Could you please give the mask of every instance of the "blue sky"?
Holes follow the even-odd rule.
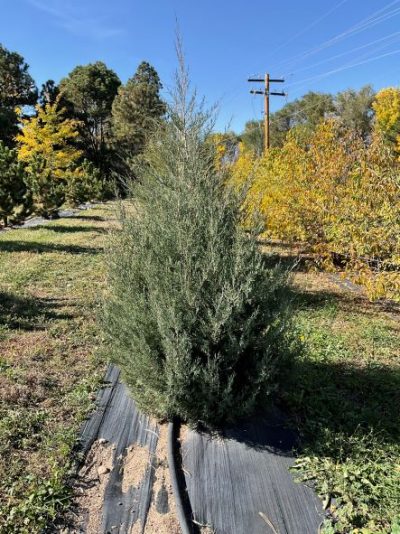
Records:
[[[249,95],[250,84],[246,82],[248,76],[270,71],[273,77],[283,76],[286,82],[275,89],[288,91],[288,98],[272,98],[272,110],[310,90],[333,92],[370,83],[376,88],[399,84],[400,66],[400,0],[288,0],[284,1],[270,0],[204,0],[197,2],[185,0],[1,0],[0,42],[5,46],[22,54],[30,66],[30,71],[38,85],[50,78],[58,81],[77,65],[102,60],[125,81],[132,75],[141,60],[147,60],[154,65],[166,86],[170,85],[176,64],[174,46],[175,22],[178,18],[193,83],[209,103],[219,102],[220,109],[217,127],[222,130],[229,126],[239,132],[247,119],[261,118],[262,98]]]

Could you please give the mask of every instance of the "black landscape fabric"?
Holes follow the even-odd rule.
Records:
[[[149,418],[139,412],[126,387],[119,379],[120,372],[116,366],[109,366],[105,380],[107,386],[100,391],[97,400],[97,410],[87,422],[82,431],[81,440],[83,450],[86,454],[96,439],[104,439],[111,445],[115,446],[113,457],[113,467],[105,490],[103,512],[103,520],[100,534],[128,534],[131,530],[133,525],[139,520],[143,526],[146,522],[147,515],[152,497],[154,465],[155,455],[158,439],[158,428],[150,422]],[[135,444],[148,448],[151,460],[140,483],[137,487],[131,486],[128,491],[124,493],[122,488],[123,472],[123,462],[128,448]]]
[[[316,534],[323,519],[322,505],[312,489],[296,482],[288,469],[294,460],[291,452],[296,443],[296,435],[285,427],[285,421],[280,415],[258,418],[224,431],[222,435],[214,436],[189,430],[181,446],[182,465],[191,512],[195,521],[193,525],[194,533],[199,525],[209,526],[212,533],[221,534]],[[98,394],[97,409],[84,426],[81,436],[81,446],[86,454],[96,440],[103,439],[115,447],[112,468],[104,496],[103,521],[100,534],[128,534],[137,520],[145,526],[148,510],[153,496],[154,466],[150,463],[139,486],[130,488],[126,493],[122,492],[123,462],[127,448],[134,444],[147,447],[150,452],[150,458],[154,459],[158,440],[158,427],[152,424],[148,418],[139,412],[126,387],[120,380],[120,373],[117,367],[109,366],[105,380],[106,385]],[[163,502],[159,502],[158,495],[156,505],[159,513],[165,513]]]
[[[182,445],[182,455],[186,484],[195,524],[210,527],[209,531],[219,534],[316,534],[323,519],[322,505],[312,489],[296,482],[288,469],[293,462],[292,449],[296,441],[296,436],[286,428],[280,417],[270,416],[267,418],[258,418],[229,430],[217,437],[206,433],[189,432]]]

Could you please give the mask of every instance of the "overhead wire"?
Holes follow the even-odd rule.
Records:
[[[304,83],[305,82],[317,81],[330,76],[339,72],[362,65],[387,57],[398,54],[400,53],[400,49],[395,49],[397,50],[392,51],[360,61],[351,64],[345,65],[335,69],[326,72],[316,76],[301,80],[297,82],[292,83],[291,86],[297,85],[298,84],[303,83],[301,88],[305,86]],[[297,92],[301,89],[297,89],[296,92]]]
[[[279,45],[269,53],[270,57],[276,55],[277,52],[291,43],[321,22],[344,4],[350,0],[340,0],[336,5],[331,8],[321,16],[314,20],[313,22],[291,37],[283,43]]]
[[[351,49],[341,53],[335,55],[308,66],[296,70],[291,73],[291,77],[296,73],[303,72],[314,68],[330,62],[341,57],[343,57],[357,51],[368,48],[374,45],[384,41],[388,41],[395,36],[400,37],[400,30],[389,35],[369,42],[363,45],[355,47]],[[395,39],[392,41],[394,42],[397,40]],[[386,46],[392,43],[388,43]]]
[[[383,13],[388,9],[394,5],[399,4],[400,0],[394,0],[384,7],[378,10],[368,17],[363,19],[345,31],[340,33],[317,46],[303,52],[291,58],[289,58],[280,62],[280,67],[285,66],[285,70],[289,69],[291,65],[298,63],[309,57],[318,53],[323,50],[332,46],[335,44],[366,30],[384,21],[394,17],[400,13],[400,7],[397,7],[391,11]]]
[[[301,61],[310,56],[343,40],[359,33],[384,21],[394,17],[400,13],[400,7],[396,7],[389,12],[390,8],[400,3],[400,0],[393,0],[386,5],[360,21],[346,30],[313,48],[285,61],[284,63],[292,63]],[[393,55],[398,54],[400,50],[395,50],[386,53],[364,59],[365,55],[358,58],[336,68],[320,74],[307,78],[289,83],[286,87],[302,86],[294,91],[295,93],[299,91],[304,83],[311,81],[322,79],[336,73],[386,57]],[[328,63],[357,51],[365,49],[379,43],[385,43],[380,47],[374,50],[374,52],[388,46],[397,40],[393,37],[400,35],[400,32],[395,32],[387,36],[375,40],[342,53],[338,54],[307,67],[299,69],[293,72],[301,72]],[[273,54],[297,38],[344,4],[348,0],[342,0],[321,16],[314,21],[303,30],[273,50]],[[236,100],[241,89],[236,89],[228,101]],[[254,98],[252,103],[254,115]]]

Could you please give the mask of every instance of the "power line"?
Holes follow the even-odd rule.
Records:
[[[283,43],[277,46],[271,53],[271,57],[277,53],[280,50],[297,39],[299,37],[314,27],[344,4],[350,0],[341,0],[341,1],[311,23],[300,31]]]
[[[341,41],[363,31],[395,16],[400,13],[400,6],[386,13],[383,13],[394,5],[399,3],[400,0],[394,0],[368,17],[364,18],[356,24],[352,26],[347,30],[333,37],[317,46],[280,63],[280,65],[289,65],[297,63]]]
[[[305,67],[298,69],[291,73],[292,76],[296,73],[306,71],[330,62],[341,57],[351,54],[353,52],[364,49],[384,41],[388,41],[392,39],[392,41],[386,44],[385,47],[388,46],[392,42],[396,42],[397,39],[393,39],[394,36],[400,36],[400,30],[389,35],[372,41],[360,46],[356,47],[344,52],[337,54],[326,59]]]
[[[400,2],[400,0],[393,0],[383,7],[364,18],[343,32],[322,43],[322,44],[292,58],[287,59],[285,63],[287,64],[299,62],[316,53],[358,33],[364,31],[373,26],[400,14],[400,7],[396,7]],[[391,34],[354,48],[318,62],[310,66],[298,69],[293,72],[302,72],[330,62],[338,58],[343,57],[352,53],[372,46],[379,43],[385,43],[384,46],[379,47],[373,51],[375,52],[397,41],[397,39],[390,40],[400,34],[400,32],[395,32]],[[309,78],[290,83],[289,86],[299,85],[307,80],[313,79],[318,80],[344,70],[363,64],[363,55],[354,62],[354,60],[339,67]],[[341,7],[345,2],[341,1],[318,19],[308,26],[317,24],[319,19],[329,16],[329,12]],[[239,96],[240,89],[234,89],[228,99],[229,102],[236,101]],[[386,56],[386,54],[368,58],[365,63],[371,62]],[[397,51],[387,53],[388,56],[397,54]],[[289,40],[294,40],[298,36],[297,34]],[[285,42],[277,48],[285,46]],[[301,88],[295,90],[296,94]]]
[[[350,64],[331,70],[321,74],[292,83],[291,86],[297,85],[303,83],[303,87],[305,82],[313,82],[327,77],[333,74],[347,70],[351,68],[372,62],[382,58],[391,56],[400,53],[400,49],[398,49],[393,51],[378,55],[371,58],[365,59],[365,60]],[[295,90],[298,91],[299,89]]]

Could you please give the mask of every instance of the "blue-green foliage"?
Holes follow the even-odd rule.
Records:
[[[178,80],[173,106],[169,110],[169,120],[151,141],[141,165],[139,181],[132,188],[132,200],[122,211],[121,230],[115,233],[110,255],[110,291],[106,306],[105,322],[114,361],[121,366],[125,378],[141,408],[160,417],[180,416],[189,422],[216,425],[250,413],[258,401],[275,390],[278,364],[288,351],[286,274],[279,270],[268,268],[257,245],[257,231],[243,231],[240,200],[225,187],[223,175],[215,169],[213,151],[205,140],[209,131],[209,115],[196,105],[195,98],[188,97],[188,81],[183,70]]]

